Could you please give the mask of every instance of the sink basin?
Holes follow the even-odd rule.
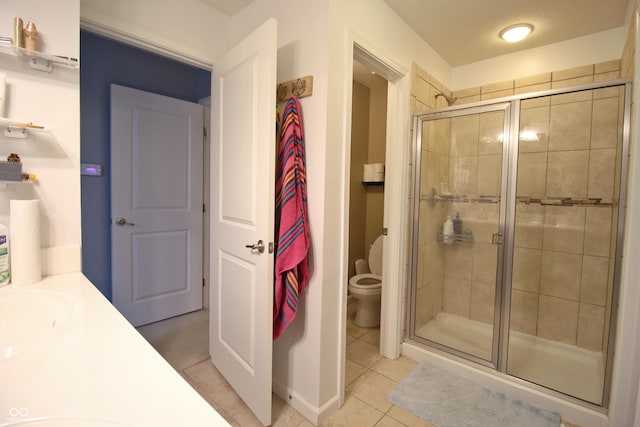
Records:
[[[36,349],[41,348],[61,331],[61,329],[72,314],[77,302],[71,298],[62,294],[43,290],[4,289],[0,291],[0,362],[7,359],[23,356]]]

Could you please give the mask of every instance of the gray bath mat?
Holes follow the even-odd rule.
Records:
[[[460,377],[421,363],[416,367],[400,384],[389,393],[387,400],[405,410],[439,427],[493,427],[497,426],[514,427],[560,427],[560,414],[540,409],[518,400],[512,399],[501,393],[486,388]]]

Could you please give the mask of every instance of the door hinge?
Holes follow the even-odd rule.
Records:
[[[203,135],[206,139],[207,135],[207,131],[206,127],[203,127]]]
[[[203,202],[202,208],[202,212],[205,213],[206,211],[206,206]]]
[[[202,278],[202,286],[204,289],[205,285],[205,278]]]

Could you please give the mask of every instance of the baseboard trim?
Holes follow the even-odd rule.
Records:
[[[315,407],[308,402],[297,393],[274,380],[272,380],[272,388],[273,392],[316,426],[321,424],[339,409],[339,396],[336,396],[330,400],[321,407]]]

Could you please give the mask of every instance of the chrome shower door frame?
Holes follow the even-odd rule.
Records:
[[[502,378],[508,378],[513,382],[586,407],[605,412],[609,402],[618,312],[627,191],[631,115],[631,81],[627,79],[616,80],[523,94],[439,109],[415,114],[413,120],[413,179],[410,241],[411,263],[409,273],[409,309],[406,313],[407,339],[427,346],[431,351],[445,356],[450,355],[461,361],[494,369]],[[617,230],[615,239],[616,245],[609,330],[602,405],[598,405],[507,374],[513,270],[514,241],[517,197],[516,191],[519,150],[520,105],[522,100],[609,87],[623,87],[624,105],[622,120],[622,139],[620,173],[620,187],[618,196]],[[465,353],[426,339],[416,336],[416,302],[421,190],[420,186],[423,128],[423,123],[440,119],[500,110],[505,110],[501,187],[500,197],[499,230],[503,237],[503,244],[499,245],[498,258],[496,269],[496,290],[493,331],[492,356],[490,361]]]
[[[437,350],[457,356],[494,369],[498,369],[500,361],[498,349],[500,344],[501,334],[500,312],[504,303],[503,296],[504,247],[504,243],[509,236],[506,224],[507,207],[504,201],[509,191],[509,180],[504,178],[508,176],[511,165],[510,160],[512,156],[510,145],[514,114],[513,103],[509,101],[462,105],[414,115],[414,130],[415,140],[413,156],[413,208],[410,234],[411,238],[411,250],[410,289],[411,295],[415,296],[417,288],[417,278],[420,200],[422,195],[420,186],[422,158],[423,123],[437,120],[495,112],[503,112],[503,143],[501,165],[501,179],[500,186],[498,223],[496,233],[501,242],[497,244],[497,257],[495,291],[494,310],[492,333],[491,359],[487,360],[415,335],[415,323],[416,297],[410,298],[410,309],[407,313],[408,333],[410,339],[427,345]]]

